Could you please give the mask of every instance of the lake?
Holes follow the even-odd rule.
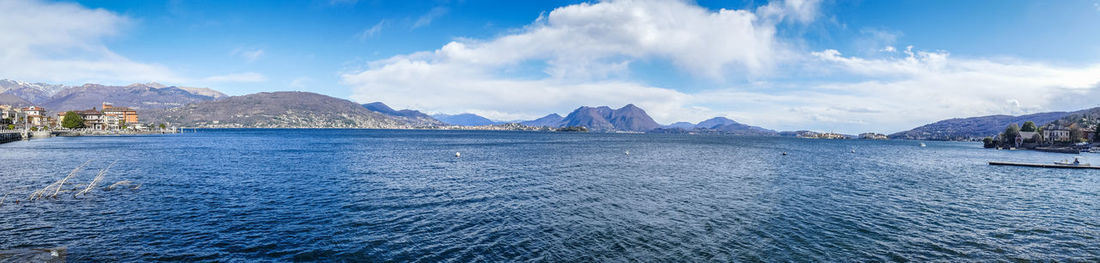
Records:
[[[66,247],[69,261],[503,261],[602,262],[641,261],[883,261],[1100,260],[1100,171],[988,166],[987,161],[1049,162],[1074,157],[1066,154],[982,149],[979,143],[906,141],[824,140],[790,138],[631,134],[392,130],[228,129],[159,136],[63,137],[0,144],[0,191],[8,195],[0,210],[0,249]],[[57,200],[13,203],[60,179],[88,159],[90,163],[65,186],[87,183],[112,161],[118,161],[86,197],[63,192]],[[133,181],[133,187],[105,188],[118,181]]]

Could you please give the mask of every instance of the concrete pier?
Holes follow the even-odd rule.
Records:
[[[20,131],[0,131],[0,143],[4,143],[22,140],[24,139],[24,134]]]

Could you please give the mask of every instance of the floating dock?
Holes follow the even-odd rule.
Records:
[[[1029,167],[1048,168],[1056,168],[1079,169],[1100,169],[1100,166],[1082,165],[1071,165],[1049,164],[1021,163],[1009,162],[1002,162],[990,161],[989,165],[1017,166]]]

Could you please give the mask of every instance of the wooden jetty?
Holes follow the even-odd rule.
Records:
[[[1079,169],[1100,169],[1100,166],[1092,166],[1087,164],[1077,165],[1049,164],[1023,163],[1008,162],[1004,162],[990,161],[989,165],[1017,166],[1027,167],[1050,168],[1056,168]]]

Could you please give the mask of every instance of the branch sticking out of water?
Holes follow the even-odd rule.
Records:
[[[56,187],[55,193],[50,197],[55,197],[60,190],[63,185],[65,181],[74,175],[78,172],[85,166],[91,162],[91,160],[89,160],[77,167],[72,171],[68,175],[62,179],[56,182],[52,183],[44,188],[36,191],[32,193],[28,197],[28,201],[40,199],[45,196],[51,187]]]
[[[57,196],[63,186],[63,185],[68,179],[74,175],[81,169],[89,163],[92,161],[90,159],[83,164],[74,169],[72,172],[60,181],[55,192],[51,197],[52,198]]]
[[[97,183],[101,181],[103,177],[106,173],[112,166],[118,162],[117,160],[110,164],[105,168],[101,170],[87,186],[85,189],[80,192],[76,194],[74,194],[74,198],[77,195],[86,195],[86,193],[92,189]]]

